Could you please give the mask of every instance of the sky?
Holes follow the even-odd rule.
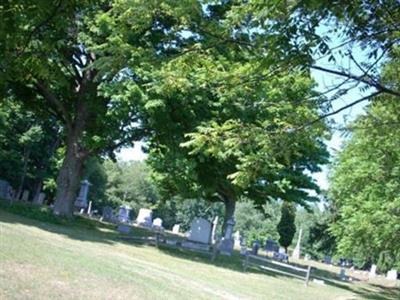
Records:
[[[347,124],[363,113],[368,102],[362,102],[329,118],[336,123],[336,127]],[[317,90],[321,92],[327,91],[331,87],[338,83],[342,82],[343,78],[320,71],[312,69],[311,74],[317,84]],[[356,74],[362,74],[356,65],[347,58],[343,58],[336,52],[335,56],[337,60],[336,63],[329,62],[327,57],[317,59],[316,65],[332,69],[337,69],[341,66],[348,67],[351,73]],[[360,91],[361,85],[349,90],[347,94],[343,95],[332,103],[332,111],[336,110],[373,92],[372,90],[364,91]],[[146,155],[141,149],[143,142],[137,142],[133,148],[125,148],[117,152],[117,158],[124,161],[135,160],[146,160]],[[342,143],[347,137],[340,131],[334,130],[330,140],[326,141],[327,147],[331,155],[331,161],[335,155],[341,148]],[[322,166],[322,171],[312,175],[321,189],[326,190],[329,186],[328,179],[329,169],[329,165]],[[355,46],[351,48],[354,59],[360,63],[368,63],[366,52]],[[333,48],[344,41],[339,37],[331,37],[330,47]],[[320,32],[329,29],[326,27],[321,27]],[[326,95],[331,97],[334,92]]]

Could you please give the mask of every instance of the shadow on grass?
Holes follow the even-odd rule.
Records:
[[[121,234],[116,231],[116,225],[102,222],[84,217],[80,216],[76,216],[72,219],[65,219],[54,216],[49,208],[45,207],[38,207],[30,204],[16,203],[10,206],[7,202],[0,200],[0,222],[19,224],[36,227],[49,232],[63,235],[76,240],[108,244],[121,243],[136,247],[147,246],[146,242],[136,241],[121,239]],[[390,288],[377,285],[368,285],[371,289],[356,284],[340,281],[336,273],[321,269],[313,268],[311,279],[316,278],[324,280],[325,284],[354,293],[363,299],[378,300],[396,300],[400,299],[400,288]],[[238,272],[243,272],[243,258],[236,250],[231,257],[220,255],[212,262],[209,255],[180,248],[171,248],[161,244],[157,249],[170,256],[188,260],[223,268]],[[254,268],[249,268],[246,273],[260,274],[264,274],[271,277],[293,279],[293,277],[288,275],[275,273],[271,271]],[[155,232],[142,228],[134,227],[132,235],[124,235],[125,237],[134,236],[139,237],[154,236]],[[168,234],[166,235],[179,240],[182,237],[178,237]]]

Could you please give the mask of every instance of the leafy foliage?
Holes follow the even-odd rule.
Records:
[[[350,127],[352,133],[351,138],[337,158],[331,178],[331,197],[338,211],[338,219],[331,229],[338,242],[338,249],[341,253],[355,256],[365,264],[381,262],[380,267],[381,271],[385,271],[391,266],[399,266],[400,262],[399,242],[400,216],[400,199],[398,195],[400,190],[399,173],[400,154],[399,149],[400,122],[398,114],[399,107],[398,102],[389,96],[377,98],[368,108],[366,116],[359,117]],[[394,87],[399,88],[398,77],[393,76],[399,66],[398,56],[394,56],[391,62],[386,66],[384,79]]]
[[[279,244],[286,249],[286,253],[288,248],[291,244],[296,230],[295,220],[296,216],[296,208],[293,203],[284,201],[281,207],[281,217],[279,222],[277,228],[279,235]]]

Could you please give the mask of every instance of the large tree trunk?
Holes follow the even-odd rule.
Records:
[[[67,149],[65,157],[57,179],[57,190],[53,213],[56,215],[72,217],[73,213],[74,202],[77,196],[77,192],[82,174],[84,161],[86,156],[82,155],[78,149],[78,138],[69,137],[67,144]]]
[[[236,200],[235,198],[231,196],[232,197],[224,197],[225,211],[223,227],[223,234],[225,234],[226,226],[226,224],[228,220],[233,218],[234,216],[236,204]]]

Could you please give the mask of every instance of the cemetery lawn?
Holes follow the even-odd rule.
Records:
[[[312,283],[306,288],[303,281],[281,275],[261,273],[254,270],[243,273],[241,269],[241,259],[237,254],[231,258],[219,256],[214,264],[210,263],[209,258],[202,255],[189,252],[154,247],[120,240],[112,225],[89,220],[74,222],[57,223],[34,219],[12,213],[7,208],[0,206],[0,299],[182,299],[341,299],[398,299],[399,289],[383,287],[362,282],[344,283],[330,277],[323,286]],[[140,235],[145,234],[145,230],[136,229]],[[318,272],[323,275],[324,271]]]

